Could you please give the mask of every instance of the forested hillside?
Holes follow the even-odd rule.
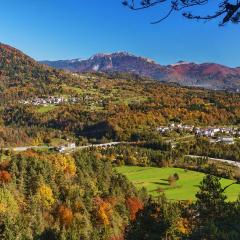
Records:
[[[97,154],[86,152],[82,152],[73,156],[47,153],[40,153],[29,151],[15,155],[4,155],[0,154],[0,239],[12,240],[19,239],[90,239],[117,239],[122,236],[125,226],[129,224],[130,220],[134,218],[137,211],[143,207],[143,203],[138,194],[132,185],[126,181],[124,177],[113,171],[110,162],[103,161]]]
[[[229,186],[222,187],[219,176],[233,179],[225,181],[236,187],[239,180],[239,171],[231,165],[225,165],[218,168],[205,158],[194,161],[185,156],[192,153],[202,154],[207,153],[211,156],[226,157],[236,161],[239,157],[239,142],[234,145],[211,144],[207,139],[177,132],[173,133],[172,139],[167,136],[160,136],[157,127],[171,123],[180,123],[198,126],[214,126],[235,125],[238,131],[240,120],[240,94],[220,91],[210,91],[199,88],[181,87],[175,84],[167,85],[131,74],[111,74],[95,73],[73,74],[43,66],[14,48],[1,44],[0,51],[0,239],[12,240],[21,239],[48,240],[110,240],[137,239],[141,240],[204,239],[239,239],[239,201],[234,197],[232,202],[228,201],[225,191]],[[182,186],[175,185],[181,176],[176,173],[160,181],[164,188],[150,189],[156,194],[154,198],[144,189],[139,190],[122,175],[117,172],[117,167],[123,165],[153,167],[163,167],[182,168],[181,172],[186,172],[190,169],[200,171],[205,177],[197,188],[196,201],[169,201],[163,192],[177,188],[181,191]],[[78,146],[94,143],[102,143],[112,141],[127,141],[118,146],[111,147],[103,146],[98,148],[91,145],[84,149]],[[13,146],[34,146],[25,151],[13,151]],[[66,152],[61,152],[61,146],[75,145]],[[160,185],[156,179],[153,185]],[[145,184],[141,180],[136,184]]]
[[[26,96],[34,96],[37,94],[46,94],[54,92],[54,87],[62,81],[66,80],[67,74],[42,65],[37,63],[37,62],[20,51],[10,46],[4,44],[0,44],[0,94],[1,102],[6,100],[10,100],[14,101],[22,98]]]
[[[0,69],[1,73],[0,80],[1,89],[0,130],[0,145],[19,145],[20,142],[29,144],[34,143],[42,144],[52,138],[57,138],[61,135],[78,139],[83,137],[88,138],[100,139],[105,138],[115,140],[132,140],[136,134],[153,131],[160,125],[172,122],[180,122],[197,125],[221,125],[230,124],[237,125],[240,121],[240,94],[217,91],[210,91],[198,88],[184,88],[177,85],[167,85],[134,75],[124,74],[104,74],[100,73],[72,74],[57,70],[41,65],[17,50],[5,45],[1,45]],[[64,100],[59,103],[38,103],[38,101],[54,97]]]
[[[0,153],[0,238],[8,240],[22,239],[53,240],[65,239],[80,240],[125,240],[137,239],[141,240],[174,239],[238,239],[240,235],[239,230],[239,201],[229,202],[217,177],[207,175],[200,184],[196,198],[196,202],[186,201],[168,201],[161,190],[155,198],[148,197],[145,190],[138,192],[126,178],[114,170],[112,161],[96,150],[81,151],[73,154],[60,154],[52,152],[40,152],[29,150],[18,154],[7,151]],[[183,177],[175,174],[173,181],[177,177]],[[167,188],[174,188],[174,184]],[[211,238],[207,237],[211,234]]]

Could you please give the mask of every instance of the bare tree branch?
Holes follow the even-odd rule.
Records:
[[[160,18],[159,20],[152,22],[152,24],[160,23],[162,21],[166,19],[175,12],[182,12],[183,16],[189,19],[206,20],[210,20],[222,17],[220,24],[221,26],[229,22],[236,23],[240,23],[240,4],[239,0],[220,0],[216,1],[216,11],[214,12],[207,13],[204,15],[197,15],[190,12],[186,12],[186,9],[190,9],[194,7],[196,8],[208,4],[211,0],[122,0],[122,4],[133,10],[143,10],[148,8],[152,8],[158,6],[164,5],[164,9],[168,3],[168,8],[167,14]],[[206,11],[208,10],[203,9]]]

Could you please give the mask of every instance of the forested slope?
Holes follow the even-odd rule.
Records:
[[[46,132],[50,139],[61,135],[78,139],[82,137],[99,139],[106,138],[110,140],[131,140],[137,134],[153,131],[160,125],[164,125],[170,122],[180,122],[193,125],[238,125],[240,121],[240,94],[220,91],[211,91],[199,88],[185,88],[174,84],[170,85],[161,83],[135,75],[123,74],[106,74],[100,73],[72,74],[50,68],[42,65],[15,49],[5,45],[0,45],[0,69],[1,73],[0,80],[1,89],[0,128],[1,133],[0,142],[2,146],[8,144],[6,137],[12,132],[18,137],[9,137],[9,142],[13,144],[37,142],[42,145],[46,139]],[[52,97],[61,98],[66,100],[58,104],[34,104],[35,99],[46,99]]]
[[[122,236],[125,226],[129,224],[131,217],[134,218],[137,210],[143,207],[143,204],[139,198],[137,193],[133,186],[127,182],[124,177],[114,172],[110,162],[103,161],[99,156],[93,153],[86,152],[82,152],[73,156],[67,155],[40,153],[28,151],[17,155],[5,156],[5,160],[0,160],[0,238],[9,240],[22,239],[101,239],[117,239]],[[136,211],[134,208],[129,202],[136,204]]]

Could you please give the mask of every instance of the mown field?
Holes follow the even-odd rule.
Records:
[[[122,167],[117,167],[117,171],[125,175],[139,190],[143,187],[147,188],[148,193],[155,197],[160,194],[159,189],[164,192],[169,200],[195,200],[195,195],[198,191],[198,187],[205,174],[203,173],[176,168],[162,168],[148,167],[126,166],[120,166]],[[240,193],[240,185],[233,185],[225,191],[229,201],[235,201]],[[174,186],[170,186],[167,178],[175,173],[179,174],[179,179]],[[222,186],[225,186],[233,182],[231,181],[233,180],[221,179]]]

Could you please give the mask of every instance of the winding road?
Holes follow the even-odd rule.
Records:
[[[79,146],[74,148],[69,147],[65,147],[64,153],[65,152],[71,152],[83,149],[98,147],[102,147],[101,148],[114,146],[122,144],[132,144],[132,142],[108,142],[110,143],[96,144],[91,144],[83,146]],[[12,150],[18,152],[27,151],[25,150],[32,149],[53,149],[57,147],[49,146],[25,146],[23,147],[4,148],[1,149],[6,150]],[[235,161],[231,160],[224,159],[212,158],[208,157],[209,160],[213,161],[217,161],[225,163],[227,163],[236,167],[240,168],[240,162]],[[207,156],[190,155],[186,155],[186,157],[197,158],[203,158]],[[61,147],[60,145],[59,147]]]

